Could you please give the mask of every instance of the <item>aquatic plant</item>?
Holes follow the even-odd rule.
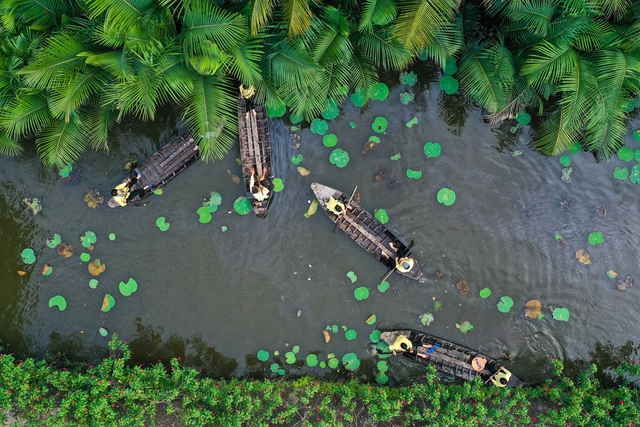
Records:
[[[415,72],[412,71],[408,72],[404,71],[400,73],[399,78],[400,83],[404,85],[412,86],[416,84],[418,80],[418,78]]]
[[[414,92],[409,90],[410,91],[405,91],[400,93],[399,96],[400,101],[403,105],[407,105],[414,101],[415,97],[415,96]]]

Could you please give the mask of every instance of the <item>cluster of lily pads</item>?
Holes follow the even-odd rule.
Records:
[[[199,216],[199,222],[204,224],[210,222],[212,218],[211,214],[217,211],[219,206],[222,202],[222,198],[220,194],[214,191],[210,193],[210,198],[204,201],[202,207],[198,208],[197,213]]]
[[[634,150],[626,146],[620,149],[617,154],[619,160],[629,163],[633,161],[637,162],[629,168],[626,166],[618,166],[614,169],[613,176],[617,179],[625,181],[628,180],[635,184],[640,184],[640,149]],[[633,139],[639,141],[640,141],[640,130],[633,131]]]
[[[293,365],[299,362],[297,356],[301,348],[295,344],[290,351],[285,352],[284,357],[284,362],[274,359],[280,356],[280,352],[277,350],[273,352],[273,362],[270,366],[270,371],[274,374],[281,375],[285,375],[285,365]],[[326,360],[320,360],[317,354],[313,353],[309,353],[304,359],[304,363],[309,367],[314,367],[318,366],[322,369],[328,368],[339,371],[340,361],[333,352],[326,355]],[[341,359],[343,367],[347,370],[354,371],[359,368],[360,362],[355,353],[346,353]],[[266,362],[271,358],[271,354],[265,350],[260,350],[256,353],[259,361]]]
[[[563,166],[561,177],[562,181],[566,183],[571,183],[570,174],[572,173],[572,169],[571,165],[572,161],[571,157],[567,154],[563,154],[559,159],[559,163]],[[568,150],[568,154],[575,154],[581,151],[581,146],[579,142],[574,142]]]

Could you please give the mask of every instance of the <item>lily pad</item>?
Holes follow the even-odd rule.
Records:
[[[458,69],[457,65],[456,64],[455,59],[454,59],[450,57],[448,58],[447,58],[443,72],[446,75],[452,75],[456,73]]]
[[[391,156],[390,158],[392,161],[396,161],[400,159],[401,158],[401,154],[399,153],[396,154]]]
[[[284,188],[284,184],[281,178],[274,178],[272,182],[273,182],[273,191],[276,192],[281,192]]]
[[[460,295],[465,296],[469,294],[470,292],[470,288],[467,281],[465,280],[460,280],[456,285],[457,290],[459,291]]]
[[[349,271],[346,275],[351,281],[352,283],[356,282],[357,278],[356,274],[352,271]]]
[[[87,231],[82,237],[81,235],[81,242],[82,246],[86,248],[90,248],[97,240],[95,233],[91,231]]]
[[[377,362],[376,367],[380,372],[384,372],[383,373],[388,371],[388,365],[386,361],[382,360]]]
[[[374,211],[376,220],[382,224],[384,224],[388,222],[389,218],[385,209],[377,209]]]
[[[434,317],[432,313],[424,313],[418,317],[420,319],[422,324],[426,326],[430,326],[430,324],[434,321]]]
[[[377,319],[376,315],[374,314],[373,314],[369,316],[365,321],[366,324],[371,325],[375,323]]]
[[[96,289],[99,283],[100,282],[96,279],[91,279],[89,282],[89,287],[93,289]]]
[[[104,201],[104,196],[100,195],[99,189],[86,189],[83,199],[87,204],[89,208],[93,209],[97,209]]]
[[[621,180],[627,180],[629,176],[629,171],[626,167],[620,168],[621,167],[616,167],[613,173],[614,178]]]
[[[442,302],[435,299],[433,305],[434,311],[438,311],[442,309]]]
[[[349,123],[352,129],[356,129],[357,128],[357,124],[353,121],[349,121],[351,122]]]
[[[303,161],[304,158],[302,154],[298,154],[297,156],[293,156],[292,155],[291,160],[294,165],[298,165],[299,163]]]
[[[632,139],[636,141],[640,141],[640,129],[636,130],[637,131],[632,132]]]
[[[307,210],[304,215],[305,218],[309,218],[311,216],[316,213],[317,209],[318,209],[319,203],[317,199],[314,199],[310,204],[308,209]]]
[[[25,248],[21,253],[21,255],[22,259],[25,264],[32,264],[36,261],[36,257],[34,252],[33,249],[29,248]]]
[[[440,156],[442,150],[440,144],[436,142],[427,142],[424,146],[423,150],[426,157],[431,158],[435,158],[439,156]]]
[[[608,270],[607,273],[606,273],[609,278],[615,278],[619,275],[613,270]]]
[[[323,137],[323,145],[326,147],[333,147],[337,144],[338,140],[337,136],[334,134],[328,134]]]
[[[571,162],[571,158],[567,155],[564,155],[559,158],[559,163],[565,167],[570,165],[572,161]]]
[[[387,98],[389,94],[389,90],[388,86],[384,83],[379,82],[372,84],[369,88],[369,96],[371,99],[383,101]]]
[[[348,353],[343,356],[342,361],[346,369],[350,371],[354,371],[358,369],[360,365],[360,362],[355,353]]]
[[[295,125],[301,123],[304,117],[302,115],[298,116],[294,114],[291,114],[289,118],[291,123]]]
[[[345,332],[345,338],[350,341],[356,338],[357,336],[356,330],[350,329]]]
[[[349,161],[349,157],[348,152],[338,148],[333,150],[331,154],[329,159],[331,164],[333,164],[340,168],[345,167]]]
[[[162,217],[157,218],[156,222],[156,226],[160,229],[159,230],[164,232],[165,231],[169,229],[170,225],[167,221],[166,223],[166,218],[161,216]]]
[[[69,176],[72,171],[72,165],[68,164],[61,169],[59,169],[59,175],[63,178],[65,178],[69,177]]]
[[[52,268],[49,264],[45,264],[43,268],[42,273],[43,276],[47,276],[51,275],[53,271],[53,266]]]
[[[382,281],[378,286],[378,290],[383,293],[390,288],[390,284],[386,281]]]
[[[162,188],[158,188],[158,189],[153,190],[153,194],[159,196],[163,194],[163,190]]]
[[[632,161],[634,158],[634,151],[630,148],[625,146],[620,149],[617,154],[618,158],[623,161],[628,162]]]
[[[63,311],[66,309],[67,305],[66,299],[62,296],[60,295],[56,295],[49,300],[49,306],[50,308],[56,306],[58,307],[59,311]]]
[[[333,325],[331,326],[331,330],[333,333],[337,333],[338,331],[338,327],[337,325]]]
[[[365,103],[366,101],[367,91],[363,88],[357,88],[354,94],[350,95],[350,100],[354,106],[358,107],[362,107]]]
[[[480,297],[484,299],[488,298],[491,294],[491,290],[488,288],[483,288],[479,293]]]
[[[212,219],[212,217],[210,209],[208,206],[203,206],[197,209],[197,213],[199,216],[199,222],[204,224],[209,223]],[[215,206],[217,210],[217,205],[212,205],[210,206]]]
[[[589,253],[585,250],[583,249],[579,249],[576,253],[575,255],[579,262],[586,265],[590,265],[591,264],[590,257]]]
[[[542,313],[541,312],[542,308],[542,304],[540,301],[536,300],[529,300],[525,305],[525,315],[528,317],[538,319]]]
[[[633,277],[629,275],[624,278],[618,278],[617,283],[616,285],[619,290],[624,291],[632,287],[634,282]]]
[[[110,233],[108,237],[110,241],[114,241],[116,239],[116,235],[114,233]]]
[[[553,311],[553,318],[556,320],[568,322],[570,318],[570,313],[568,309],[566,308],[555,308]]]
[[[98,276],[105,271],[106,267],[106,264],[102,263],[99,258],[96,258],[95,260],[88,264],[88,269],[89,273],[93,276]]]
[[[103,327],[100,327],[98,330],[100,335],[104,337],[108,336],[109,333],[107,329]]]
[[[279,365],[276,363],[274,363],[270,366],[270,370],[274,373],[278,373],[280,369]]]
[[[309,354],[306,358],[306,362],[309,367],[314,367],[318,365],[318,360],[317,355],[313,354]]]
[[[214,192],[210,192],[210,198],[204,204],[203,202],[203,206],[209,206],[213,205],[217,206],[221,205],[222,201],[222,197],[219,192],[212,191]]]
[[[459,87],[459,83],[458,80],[453,77],[449,75],[445,75],[439,82],[440,88],[448,94],[451,95],[457,92]]]
[[[456,326],[461,332],[466,334],[474,329],[474,327],[470,322],[466,321],[465,321],[460,324],[461,325],[456,325]]]
[[[296,357],[295,353],[291,352],[286,352],[285,355],[285,362],[288,364],[294,364],[296,361]]]
[[[329,120],[335,119],[339,114],[340,111],[336,102],[332,99],[328,99],[327,103],[323,112],[321,113],[324,119]]]
[[[388,122],[386,118],[379,116],[377,116],[372,125],[372,129],[377,133],[382,133],[386,130],[388,126]]]
[[[598,245],[603,243],[603,236],[601,232],[593,232],[589,234],[588,239],[590,244],[594,246]]]
[[[263,361],[263,362],[268,360],[270,356],[269,352],[268,352],[265,350],[259,350],[257,354],[257,356],[258,360]]]
[[[407,169],[406,173],[407,177],[414,179],[418,179],[421,178],[422,174],[422,171],[418,170]]]
[[[271,106],[267,103],[266,110],[268,118],[282,117],[286,111],[286,105],[280,101],[276,106]]]
[[[298,354],[300,349],[301,348],[297,345],[295,345],[292,347],[292,351],[294,354]]]
[[[497,305],[498,310],[503,313],[507,313],[512,309],[510,308],[514,305],[514,301],[510,297],[506,296],[502,296],[500,301]]]
[[[568,152],[571,154],[575,154],[581,151],[582,148],[580,142],[576,141],[569,147]]]
[[[381,142],[380,138],[374,135],[370,135],[372,136],[369,136],[368,141],[372,142],[376,144],[379,144]]]
[[[635,184],[640,184],[640,164],[636,164],[631,168],[631,172],[629,178],[630,182],[631,182]]]
[[[363,286],[359,287],[354,290],[354,295],[355,299],[360,301],[361,300],[367,299],[369,296],[369,289]]]
[[[61,240],[61,236],[58,234],[53,234],[52,238],[47,240],[46,243],[49,248],[56,248],[62,242]]]
[[[89,253],[85,252],[84,252],[80,255],[80,259],[84,262],[89,262],[91,258],[91,255]]]
[[[628,113],[633,111],[634,110],[636,106],[634,101],[632,99],[628,99],[624,101],[623,100],[621,107],[623,111]]]
[[[66,245],[65,243],[61,243],[57,248],[58,252],[60,255],[65,257],[66,258],[70,258],[74,253],[74,247],[71,245]]]
[[[410,121],[406,123],[406,127],[410,128],[414,125],[418,124],[418,119],[419,118],[415,117],[414,118],[410,120]]]
[[[370,334],[369,338],[371,342],[376,343],[380,342],[381,338],[381,331],[376,329],[377,330],[372,331]]]
[[[387,375],[381,372],[379,372],[376,376],[376,382],[381,385],[387,384],[388,380],[388,379]]]
[[[521,126],[525,126],[529,124],[531,119],[531,116],[527,113],[524,111],[522,111],[517,115],[516,120]]]
[[[335,358],[332,358],[328,360],[327,364],[331,369],[335,369],[337,368],[339,364],[339,360]]]
[[[137,283],[133,278],[129,278],[127,282],[126,283],[122,282],[120,282],[119,287],[119,289],[122,295],[127,297],[136,292],[138,287]]]
[[[405,85],[412,86],[416,84],[418,80],[418,78],[415,72],[411,71],[407,72],[401,72],[399,76],[399,80],[401,84]]]
[[[102,302],[101,311],[106,312],[110,311],[115,305],[115,300],[112,295],[111,295],[107,293],[104,297]]]
[[[248,198],[246,197],[241,196],[236,199],[234,203],[234,209],[237,213],[241,215],[245,215],[252,211],[253,208]]]
[[[312,121],[310,128],[312,132],[320,135],[324,135],[328,129],[328,123],[324,120],[317,118]]]
[[[310,173],[310,171],[304,167],[298,166],[297,169],[301,176],[308,176]]]
[[[450,206],[455,202],[456,198],[456,193],[452,190],[448,188],[441,188],[437,194],[437,198],[438,202],[443,204],[446,206]]]

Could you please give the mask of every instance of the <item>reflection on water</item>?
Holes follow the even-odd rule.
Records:
[[[588,153],[572,154],[572,183],[563,184],[558,160],[527,149],[524,131],[510,132],[511,122],[487,127],[479,113],[458,96],[441,97],[434,68],[416,64],[419,77],[414,105],[402,106],[397,95],[406,88],[395,82],[387,102],[374,101],[362,111],[347,103],[327,131],[338,135],[338,147],[349,152],[350,162],[343,170],[328,163],[331,150],[323,145],[321,136],[302,129],[298,148],[283,120],[272,120],[275,175],[283,179],[286,189],[277,194],[265,221],[233,213],[233,201],[245,193],[227,173],[241,174],[234,152],[215,164],[196,163],[143,205],[121,209],[89,209],[82,196],[87,188],[98,188],[104,195],[127,174],[122,168],[132,154],[144,160],[179,132],[175,115],[168,110],[154,124],[122,123],[113,133],[110,152],[86,153],[77,165],[83,174],[79,185],[64,186],[56,172],[44,169],[34,152],[15,159],[0,157],[0,338],[11,351],[34,357],[49,351],[88,360],[104,356],[107,340],[97,333],[101,326],[131,343],[136,363],[152,363],[175,356],[211,375],[265,377],[274,361],[293,375],[306,372],[327,378],[342,378],[349,373],[304,367],[301,361],[311,352],[322,360],[354,351],[363,361],[356,377],[371,379],[375,370],[368,337],[373,328],[363,321],[376,313],[378,329],[416,328],[500,358],[521,379],[536,382],[549,376],[551,356],[568,360],[596,360],[607,366],[628,356],[627,342],[640,343],[639,291],[635,287],[621,293],[605,272],[609,270],[639,278],[638,186],[611,178],[617,159],[608,164],[596,164]],[[386,268],[340,232],[333,234],[333,225],[322,211],[307,219],[303,216],[313,197],[310,186],[313,180],[349,193],[356,184],[365,210],[387,209],[389,229],[405,242],[415,241],[414,251],[429,281],[423,285],[395,275],[390,278],[391,289],[382,294],[376,287]],[[87,265],[79,260],[81,235],[89,229],[99,237],[91,256],[107,264],[96,289],[90,289]],[[423,369],[399,358],[389,361],[391,383],[405,383],[422,377]],[[199,224],[196,211],[212,191],[219,191],[224,201],[209,224]],[[390,124],[379,145],[365,155],[360,154],[377,116],[385,116]],[[44,243],[55,232],[78,249],[71,259],[62,258]],[[22,197],[41,197],[44,211],[32,219],[22,215]],[[523,308],[530,298],[543,302],[543,320],[525,318]],[[446,186],[458,194],[454,206],[446,207],[436,202],[437,191]],[[139,284],[137,293],[125,298],[118,291],[119,282],[134,278]],[[426,158],[422,150],[426,141],[440,142],[443,153],[437,158]],[[567,307],[572,315],[568,323],[553,320],[549,308]],[[60,293],[69,303],[64,313],[48,306],[49,298]],[[289,158],[301,153],[310,175],[302,178]],[[35,265],[23,266],[19,253],[30,246],[38,257]],[[500,313],[495,306],[503,294],[516,302],[510,313]],[[114,295],[117,305],[108,313],[99,311],[105,292]],[[588,248],[593,265],[580,264],[574,254],[579,248]],[[593,230],[603,232],[605,243],[591,247],[586,239]],[[356,302],[353,292],[356,286],[369,287],[370,298]],[[321,330],[334,324],[341,328],[326,345]],[[301,351],[291,368],[283,356],[297,344]],[[454,286],[461,279],[468,281],[472,293],[462,297]],[[465,336],[454,325],[470,321],[476,328]],[[421,325],[420,315],[431,312],[436,320],[427,328]],[[154,222],[163,215],[172,226],[161,233]],[[270,351],[271,359],[263,363],[255,357],[259,349]],[[406,169],[422,170],[420,180],[407,179]],[[357,331],[357,338],[348,342],[341,326]],[[484,300],[477,295],[484,286],[492,289],[492,296]],[[40,275],[45,262],[55,269],[50,277]],[[606,205],[606,217],[595,214],[598,204]],[[381,181],[373,178],[382,168],[388,171]],[[345,275],[351,270],[359,277],[355,284]],[[434,299],[442,303],[442,310],[434,311]],[[562,234],[566,246],[557,241],[554,234]],[[444,273],[438,281],[432,280],[436,271]],[[418,124],[406,126],[416,116]],[[389,159],[400,152],[400,160]]]

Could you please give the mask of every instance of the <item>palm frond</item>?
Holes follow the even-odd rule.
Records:
[[[410,64],[413,59],[413,55],[404,46],[401,40],[392,36],[387,30],[381,27],[374,27],[371,32],[366,33],[358,39],[357,45],[362,54],[377,66],[386,70],[400,70],[405,68]]]
[[[455,24],[463,38],[461,39],[466,40],[472,38],[480,23],[481,16],[477,5],[466,1],[456,16]]]
[[[560,16],[553,20],[547,37],[547,41],[554,42],[557,40],[562,40],[571,44],[575,43],[577,39],[590,29],[594,18],[590,16],[579,16],[567,15],[565,14]],[[533,43],[528,44],[532,45]]]
[[[6,105],[0,112],[0,127],[5,130],[8,137],[17,140],[23,137],[32,136],[41,129],[51,124],[53,119],[50,113],[46,97],[41,94],[32,94],[21,96]]]
[[[271,77],[276,87],[288,80],[294,80],[303,82],[314,74],[322,69],[309,55],[299,39],[291,41],[285,39],[271,47],[271,51],[267,56],[267,62]]]
[[[349,66],[351,70],[350,77],[351,81],[349,87],[350,89],[362,88],[366,89],[378,81],[378,76],[374,64],[361,53],[356,51],[352,57]]]
[[[620,20],[628,11],[633,5],[632,0],[595,0],[596,5],[600,8],[605,18],[605,19],[609,19]]]
[[[85,64],[101,68],[105,70],[113,77],[121,80],[125,80],[132,77],[133,73],[131,57],[127,55],[125,49],[121,48],[113,51],[99,53],[85,52],[80,53],[79,56],[85,57]]]
[[[576,141],[580,140],[581,136],[580,132],[574,129],[566,129],[563,125],[564,116],[563,114],[567,110],[563,108],[559,108],[548,118],[540,123],[538,128],[534,129],[532,134],[535,147],[542,152],[548,155],[556,155],[566,150]]]
[[[103,15],[105,18],[105,25],[113,26],[119,29],[125,29],[138,24],[143,18],[148,16],[154,12],[159,6],[154,0],[84,0],[93,19]]]
[[[254,0],[249,4],[250,10],[250,27],[252,36],[256,36],[260,31],[264,30],[269,22],[269,18],[272,16],[274,8],[276,4],[276,0]]]
[[[81,126],[77,116],[75,113],[71,120],[67,122],[61,120],[54,123],[40,132],[36,140],[36,145],[41,158],[44,164],[50,166],[61,167],[75,162],[85,150],[87,145],[87,135]]]
[[[368,33],[373,30],[373,25],[385,26],[393,20],[397,14],[396,4],[394,0],[365,0],[364,4],[362,7],[362,12],[359,24],[359,32]]]
[[[0,134],[0,155],[7,156],[16,156],[22,153],[23,147],[19,143],[14,140],[9,138],[4,132]]]
[[[14,24],[17,22],[37,31],[48,29],[60,22],[62,14],[71,15],[78,9],[76,3],[66,0],[2,0],[2,22],[6,29],[12,31],[15,29]]]
[[[206,40],[211,40],[225,50],[229,50],[233,46],[240,43],[245,39],[247,32],[246,24],[242,16],[239,14],[226,11],[205,0],[192,0],[185,9],[183,21],[183,25],[180,37],[185,44],[185,50],[189,53],[200,54],[199,44]]]
[[[315,38],[311,52],[313,58],[318,64],[322,65],[336,61],[348,61],[353,53],[353,47],[348,37],[349,33],[347,22],[344,16],[338,9],[327,6],[323,8],[322,19],[316,21],[319,28],[318,34]]]
[[[557,2],[548,0],[532,0],[530,3],[520,4],[516,7],[510,7],[508,15],[509,19],[516,25],[541,38],[545,38],[547,35],[557,8]]]
[[[558,103],[563,109],[563,130],[571,129],[576,130],[589,126],[592,123],[599,121],[604,112],[599,106],[595,97],[598,89],[593,65],[587,58],[580,58],[579,65],[574,72],[565,76],[558,85],[558,89],[562,92],[562,96]]]
[[[400,11],[394,26],[395,36],[399,37],[403,42],[406,49],[416,54],[422,51],[426,46],[431,37],[437,37],[440,29],[453,22],[455,17],[455,12],[457,4],[457,0],[398,0],[398,6]]]
[[[155,112],[157,108],[162,101],[163,92],[162,87],[164,80],[157,76],[155,68],[140,64],[134,67],[135,75],[132,79],[120,82],[114,85],[114,90],[105,94],[104,98],[107,103],[114,102],[119,112],[118,120],[131,113],[144,121],[155,118]]]
[[[246,85],[255,85],[256,81],[262,79],[260,65],[263,54],[263,40],[260,38],[249,38],[240,45],[233,46],[229,51],[230,55],[229,59],[225,64],[227,72],[235,77]]]
[[[462,48],[463,40],[459,27],[453,24],[446,24],[438,30],[436,35],[428,35],[426,38],[426,43],[425,47],[421,53],[438,64],[442,68],[444,69],[447,60],[457,54],[458,51]]]
[[[90,148],[94,150],[103,149],[109,152],[108,137],[109,131],[117,121],[118,111],[110,104],[100,106],[94,105],[86,108],[80,112],[80,120],[87,136]]]
[[[190,96],[194,89],[194,85],[193,81],[194,75],[192,71],[184,65],[184,54],[178,51],[168,52],[161,56],[158,62],[156,72],[158,77],[164,80],[164,84],[160,84],[160,98],[166,102],[167,100],[175,104],[182,102]]]
[[[584,51],[594,51],[610,47],[616,47],[621,44],[626,37],[614,31],[612,26],[607,21],[600,19],[594,19],[590,21],[589,26],[581,33],[579,37],[575,39],[574,44],[575,48]]]
[[[96,95],[102,91],[104,87],[110,79],[108,75],[100,69],[95,67],[89,67],[84,71],[78,72],[64,85],[62,85],[50,91],[50,110],[53,117],[57,119],[62,119],[68,123],[72,114],[91,97]]]
[[[576,51],[567,44],[559,42],[556,44],[544,41],[534,47],[531,53],[525,61],[523,66],[520,71],[520,74],[526,77],[530,85],[539,91],[543,91],[543,86],[549,83],[557,82],[565,75],[574,71],[578,65],[579,57]]]
[[[311,24],[312,13],[309,5],[308,0],[283,0],[283,20],[284,24],[287,29],[290,38],[301,35],[308,30]]]

